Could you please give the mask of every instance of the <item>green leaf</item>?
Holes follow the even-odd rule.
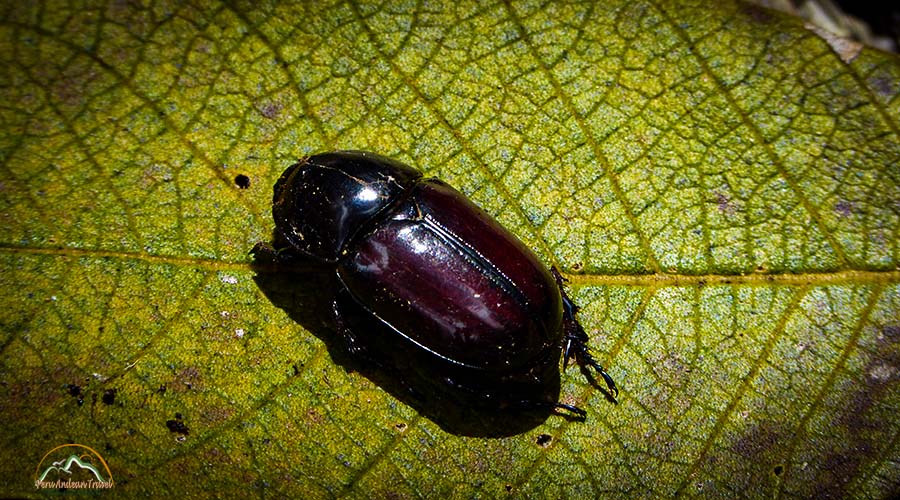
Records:
[[[6,2],[0,9],[0,260],[0,350],[0,495],[43,496],[32,484],[43,455],[58,445],[75,442],[98,450],[113,472],[115,496],[406,497],[624,498],[895,497],[900,493],[900,102],[900,59],[869,49],[841,54],[798,21],[741,4],[658,0],[566,4],[433,2],[398,4],[92,4]],[[320,337],[314,318],[294,318],[256,286],[248,250],[271,237],[271,187],[293,160],[316,151],[369,149],[407,162],[462,189],[566,275],[598,357],[621,387],[615,405],[572,368],[562,376],[562,401],[588,409],[586,423],[553,416],[520,433],[494,439],[450,432],[359,372],[348,371]],[[297,282],[297,297],[323,294],[313,283]],[[235,185],[239,173],[250,177],[249,189]]]

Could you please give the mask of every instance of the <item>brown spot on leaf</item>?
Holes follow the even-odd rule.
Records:
[[[324,416],[320,413],[314,408],[312,408],[307,411],[307,416],[306,420],[311,423],[320,424],[324,422],[325,420]]]
[[[782,429],[774,424],[762,422],[758,427],[753,429],[746,435],[734,443],[732,450],[749,461],[758,461],[763,457],[778,443],[783,441],[789,433],[787,433]]]
[[[817,479],[814,484],[812,498],[825,499],[847,498],[846,486],[858,472],[862,459],[861,455],[867,455],[873,451],[865,443],[862,448],[857,449],[845,448],[837,452],[826,455],[818,469]]]
[[[885,97],[891,97],[900,91],[900,86],[892,82],[890,78],[883,76],[877,76],[879,77],[874,77],[869,80],[870,85],[880,94]]]
[[[777,423],[769,421],[762,421],[758,426],[749,428],[747,433],[732,444],[732,450],[739,456],[743,458],[742,462],[748,465],[746,469],[730,477],[730,487],[737,491],[742,491],[749,497],[753,497],[755,493],[770,490],[775,479],[770,473],[781,464],[777,457],[777,449],[790,441],[793,430],[786,430]],[[711,469],[718,469],[717,458],[711,455],[707,460],[707,467]],[[716,496],[712,493],[708,496]]]
[[[900,341],[900,325],[885,325],[882,330],[883,337],[891,342],[896,342]]]
[[[195,45],[195,52],[202,54],[207,54],[211,53],[211,45],[208,41],[202,40]]]
[[[177,392],[183,392],[188,390],[197,389],[202,387],[202,378],[199,370],[195,367],[186,367],[176,373],[176,381],[180,382],[171,388]]]
[[[110,405],[114,404],[117,393],[117,389],[113,388],[104,391],[101,401],[106,405]]]
[[[84,90],[86,86],[95,76],[93,73],[87,75],[67,76],[61,79],[51,86],[55,100],[63,104],[68,107],[76,109],[83,107],[84,99]]]
[[[892,343],[881,343],[870,356],[862,372],[864,376],[860,379],[850,382],[851,386],[836,388],[837,392],[847,395],[847,399],[833,419],[834,434],[841,437],[839,444],[835,444],[831,450],[823,450],[823,462],[817,470],[812,498],[844,498],[850,493],[846,488],[860,472],[869,469],[874,461],[884,453],[884,448],[893,434],[892,423],[883,417],[898,384],[897,370],[900,365],[900,355],[894,351]]]
[[[214,425],[225,421],[233,414],[233,410],[230,407],[214,406],[207,409],[200,415],[204,422]]]
[[[844,217],[850,217],[853,212],[853,204],[850,202],[845,200],[841,200],[834,204],[834,210],[840,215]]]
[[[735,207],[728,196],[722,193],[717,192],[715,193],[717,202],[718,210],[723,213],[727,215],[732,215],[735,211]]]
[[[260,113],[265,117],[269,119],[274,119],[278,117],[283,108],[283,106],[279,103],[268,103],[260,108]]]

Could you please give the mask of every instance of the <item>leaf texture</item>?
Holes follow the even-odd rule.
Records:
[[[823,40],[794,20],[740,3],[674,1],[286,3],[15,3],[0,6],[0,250],[0,350],[0,495],[39,496],[31,477],[46,450],[71,441],[96,448],[111,466],[117,496],[239,496],[325,498],[663,498],[891,498],[900,494],[900,139],[900,59],[865,48],[847,63]],[[475,436],[456,432],[357,370],[327,340],[321,306],[299,316],[260,288],[248,251],[272,236],[271,185],[298,156],[337,149],[367,149],[402,160],[461,189],[525,241],[544,261],[565,271],[598,358],[620,384],[621,396],[615,405],[571,367],[562,377],[561,401],[588,409],[585,423],[554,416],[507,436]],[[285,300],[318,304],[324,294],[314,280],[298,280]],[[177,414],[187,433],[166,426]]]

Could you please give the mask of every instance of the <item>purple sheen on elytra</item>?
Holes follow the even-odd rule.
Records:
[[[560,341],[562,307],[553,277],[522,243],[456,190],[439,181],[426,181],[417,185],[390,218],[360,238],[353,255],[338,265],[339,276],[355,299],[395,330],[413,342],[452,362],[478,368],[502,371],[528,365]]]

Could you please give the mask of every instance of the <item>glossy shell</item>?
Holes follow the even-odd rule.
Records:
[[[416,184],[404,199],[385,217],[361,234],[338,267],[338,275],[356,300],[396,331],[416,344],[449,361],[474,368],[503,370],[527,365],[560,340],[562,315],[561,298],[556,284],[549,272],[521,242],[455,189],[439,181],[427,180]]]
[[[475,396],[490,405],[562,409],[584,417],[583,409],[557,402],[559,353],[595,370],[604,378],[611,394],[618,394],[614,381],[587,351],[587,335],[574,316],[578,310],[562,289],[563,278],[555,270],[551,273],[525,245],[461,193],[438,179],[425,179],[418,170],[388,158],[366,152],[348,151],[314,155],[288,168],[275,185],[273,205],[277,241],[286,242],[290,249],[258,246],[257,253],[268,253],[278,262],[284,262],[288,254],[312,259],[334,270],[338,289],[333,304],[335,323],[351,352],[365,352],[398,371],[412,371],[436,385]]]
[[[273,215],[277,229],[295,250],[326,262],[335,263],[356,233],[369,225],[379,212],[401,197],[421,177],[421,173],[413,168],[393,160],[369,153],[348,151],[313,156],[291,166],[281,176],[274,187]]]
[[[397,334],[450,363],[477,369],[504,370],[528,367],[547,350],[558,345],[561,333],[562,301],[554,278],[527,247],[458,191],[438,180],[422,178],[420,171],[391,159],[364,152],[340,152],[315,155],[288,168],[276,184],[273,211],[276,227],[295,250],[336,266],[338,277],[357,302]]]

